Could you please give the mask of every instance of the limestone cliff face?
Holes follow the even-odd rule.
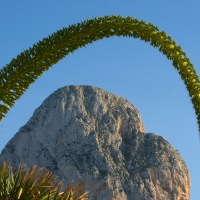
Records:
[[[54,172],[68,184],[73,180],[77,181],[81,180],[90,193],[90,200],[189,200],[190,192],[190,178],[188,169],[181,156],[163,137],[150,133],[145,133],[144,127],[139,113],[136,108],[125,99],[107,92],[95,87],[87,86],[68,86],[59,89],[49,96],[35,112],[26,125],[21,128],[9,142],[3,150],[0,156],[1,163],[4,160],[16,166],[20,163],[27,166],[38,165]]]

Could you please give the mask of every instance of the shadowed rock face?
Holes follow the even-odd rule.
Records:
[[[143,124],[139,113],[136,108],[125,99],[107,92],[95,87],[87,86],[68,86],[59,89],[49,96],[35,112],[31,118],[9,142],[3,150],[0,156],[1,163],[4,159],[16,167],[20,163],[27,166],[38,165],[54,172],[68,184],[73,180],[77,181],[81,179],[86,188],[90,193],[90,199],[95,200],[189,200],[190,192],[190,178],[188,169],[181,156],[163,137],[150,133],[145,133]]]

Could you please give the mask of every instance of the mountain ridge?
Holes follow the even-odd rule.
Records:
[[[17,167],[20,162],[26,166],[38,165],[52,171],[65,181],[66,186],[71,180],[82,181],[89,192],[90,199],[99,200],[105,199],[118,200],[128,200],[137,199],[143,200],[172,199],[189,200],[190,180],[189,171],[179,152],[171,146],[169,142],[162,137],[151,133],[145,133],[144,125],[138,110],[126,99],[92,86],[71,86],[61,87],[44,100],[42,104],[37,108],[28,122],[22,127],[19,130],[2,151],[0,158],[1,162],[6,161]]]

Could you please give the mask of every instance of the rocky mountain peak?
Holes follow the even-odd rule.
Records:
[[[5,160],[14,166],[18,166],[21,163],[26,166],[38,165],[52,171],[65,181],[65,185],[69,184],[71,180],[82,181],[86,188],[90,193],[90,199],[97,200],[163,200],[189,200],[190,182],[189,172],[186,165],[178,151],[171,146],[168,141],[162,137],[152,133],[145,133],[144,127],[139,112],[133,105],[123,98],[92,86],[67,86],[57,90],[46,99],[35,111],[30,119],[15,135],[8,143],[1,153],[0,158],[1,162]]]

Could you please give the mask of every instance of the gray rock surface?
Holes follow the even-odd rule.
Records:
[[[145,133],[144,127],[139,113],[135,107],[125,99],[92,86],[68,86],[59,89],[49,96],[35,112],[26,125],[22,127],[8,143],[1,153],[0,158],[1,163],[5,160],[14,166],[18,166],[21,163],[27,166],[38,165],[52,171],[65,181],[66,185],[73,180],[77,181],[81,180],[90,193],[90,200],[189,200],[190,192],[190,179],[189,172],[186,165],[177,150],[172,147],[163,137],[150,133]]]

